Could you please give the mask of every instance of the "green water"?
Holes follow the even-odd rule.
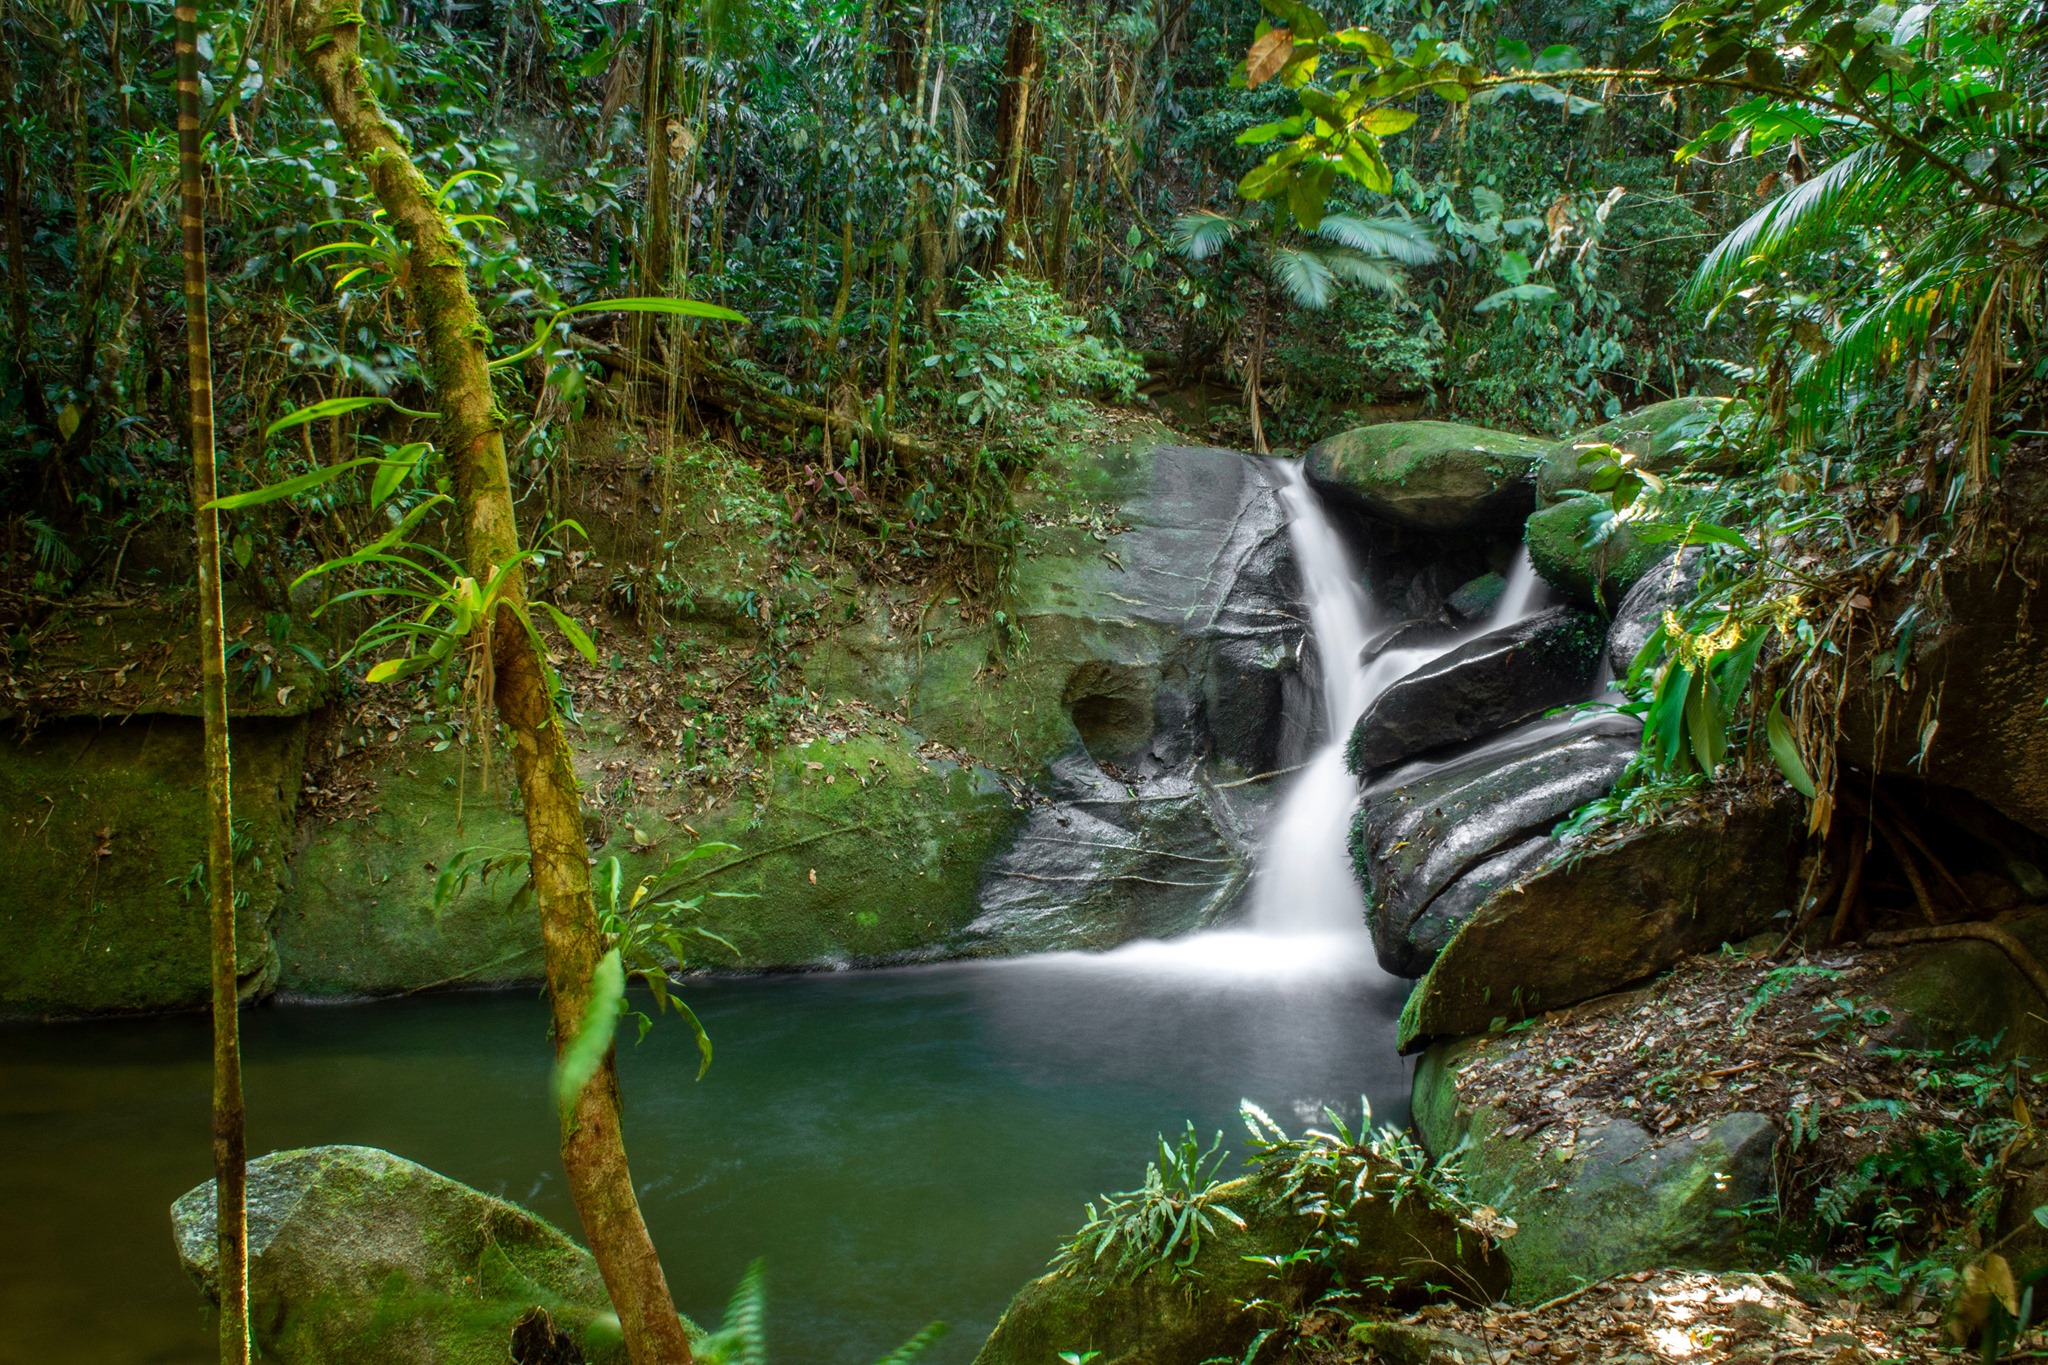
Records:
[[[772,1360],[784,1365],[865,1365],[934,1317],[953,1327],[937,1362],[967,1362],[1012,1292],[1035,1273],[1093,1195],[1136,1182],[1155,1133],[1193,1117],[1205,1130],[1229,1127],[1240,1095],[1299,1127],[1326,1101],[1354,1109],[1363,1092],[1383,1120],[1405,1121],[1408,1077],[1391,1044],[1402,988],[1347,947],[1213,935],[1205,949],[700,983],[689,994],[717,1042],[717,1065],[693,1086],[694,1046],[673,1022],[621,1053],[628,1141],[644,1207],[681,1307],[713,1323],[748,1260],[768,1257]],[[0,1028],[0,1362],[46,1365],[208,1361],[208,1321],[172,1255],[166,1205],[209,1174],[205,1020],[173,1018]],[[360,1005],[268,1007],[244,1015],[251,1153],[334,1141],[381,1146],[578,1229],[555,1156],[542,1002],[524,993],[445,996]]]

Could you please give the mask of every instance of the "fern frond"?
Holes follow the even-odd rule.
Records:
[[[1762,263],[1774,260],[1839,230],[1851,216],[1861,219],[1894,189],[1893,177],[1884,174],[1890,163],[1882,147],[1874,142],[1844,156],[1826,170],[1764,206],[1731,231],[1712,249],[1696,270],[1686,296],[1695,304],[1709,304],[1749,275]]]
[[[936,1321],[928,1324],[902,1345],[877,1361],[874,1365],[907,1365],[923,1356],[926,1351],[944,1335],[947,1329],[945,1323]]]
[[[1342,247],[1321,251],[1320,258],[1331,272],[1342,281],[1393,298],[1405,297],[1406,279],[1398,267],[1372,258],[1361,252]]]

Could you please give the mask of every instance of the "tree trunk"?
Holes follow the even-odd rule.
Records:
[[[505,596],[522,603],[525,587],[517,563],[520,548],[503,437],[495,408],[486,350],[490,335],[468,289],[461,247],[369,88],[359,54],[359,14],[343,0],[302,0],[293,18],[292,44],[358,167],[365,174],[397,233],[411,248],[413,304],[423,333],[423,353],[443,417],[447,457],[454,470],[468,572],[481,578],[511,562]],[[547,687],[543,662],[511,608],[502,607],[488,635],[496,710],[515,735],[514,762],[528,830],[532,886],[539,909],[556,1049],[568,1047],[580,1029],[604,940],[593,906],[579,792],[571,752]],[[560,1151],[568,1183],[635,1365],[689,1365],[693,1355],[639,1208],[622,1139],[615,1068],[610,1054],[563,1119]]]
[[[998,100],[997,125],[1002,142],[1002,156],[998,170],[1000,181],[996,195],[1003,213],[997,266],[1004,269],[1018,263],[1014,256],[1030,248],[1029,221],[1033,212],[1029,172],[1031,97],[1042,59],[1042,44],[1037,26],[1020,5],[1015,12],[1005,54],[1005,80]]]
[[[189,412],[197,550],[204,760],[209,819],[208,857],[211,934],[211,1000],[213,1031],[212,1143],[216,1190],[220,1358],[224,1365],[246,1365],[250,1358],[246,1222],[246,1151],[238,1031],[239,1001],[233,867],[230,767],[218,513],[210,506],[217,494],[204,227],[205,192],[202,177],[196,0],[179,0],[174,12],[182,261],[187,333]]]

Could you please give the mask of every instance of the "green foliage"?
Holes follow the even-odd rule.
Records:
[[[1159,1266],[1173,1279],[1190,1271],[1205,1235],[1214,1236],[1219,1220],[1241,1230],[1245,1220],[1218,1199],[1224,1183],[1214,1178],[1223,1161],[1221,1131],[1204,1149],[1190,1120],[1180,1140],[1170,1145],[1161,1134],[1157,1141],[1158,1159],[1148,1164],[1142,1185],[1134,1190],[1102,1195],[1102,1207],[1089,1202],[1085,1224],[1056,1252],[1051,1265],[1065,1275],[1102,1269],[1135,1277]]]
[[[704,1365],[767,1365],[766,1260],[757,1259],[748,1266],[729,1301],[718,1330],[708,1334],[693,1344],[693,1356]],[[944,1322],[931,1322],[898,1347],[878,1359],[874,1365],[910,1365],[941,1339],[946,1331]]]
[[[1143,367],[1124,349],[1090,332],[1086,319],[1075,315],[1058,292],[1045,282],[1010,272],[970,279],[962,306],[943,315],[951,325],[947,347],[923,357],[923,369],[951,380],[952,401],[961,422],[1009,437],[1028,423],[1072,421],[1078,414],[1073,399],[1093,395],[1128,400],[1144,375]]]

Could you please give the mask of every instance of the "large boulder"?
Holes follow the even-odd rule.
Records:
[[[1551,506],[1586,488],[1590,471],[1578,462],[1585,451],[1594,446],[1610,446],[1633,455],[1635,467],[1666,474],[1699,460],[1701,468],[1715,467],[1693,451],[1690,444],[1711,431],[1727,411],[1730,399],[1695,395],[1651,404],[1550,447],[1536,472],[1536,493],[1539,506]]]
[[[1181,1270],[1155,1264],[1132,1275],[1112,1268],[1070,1268],[1031,1281],[1013,1300],[975,1360],[975,1365],[1049,1365],[1066,1352],[1093,1354],[1094,1365],[1196,1365],[1216,1359],[1235,1360],[1272,1316],[1245,1306],[1256,1299],[1284,1307],[1302,1307],[1340,1277],[1378,1303],[1407,1308],[1436,1295],[1440,1285],[1466,1301],[1491,1302],[1507,1289],[1506,1262],[1484,1236],[1416,1193],[1397,1200],[1390,1195],[1401,1175],[1383,1158],[1367,1155],[1362,1175],[1368,1188],[1383,1190],[1352,1205],[1354,1241],[1330,1258],[1294,1255],[1311,1247],[1321,1219],[1300,1212],[1300,1199],[1287,1197],[1275,1175],[1261,1174],[1229,1182],[1215,1191],[1215,1199],[1246,1219],[1242,1231],[1211,1215],[1218,1231],[1205,1237],[1191,1265]]]
[[[1420,976],[1472,914],[1558,850],[1551,829],[1575,808],[1606,793],[1637,750],[1640,727],[1627,717],[1610,716],[1573,723],[1541,723],[1450,761],[1395,770],[1366,788],[1353,821],[1351,848],[1354,866],[1367,893],[1368,916],[1381,966],[1397,975]]]
[[[1599,669],[1604,634],[1594,616],[1573,607],[1560,606],[1494,629],[1420,666],[1381,692],[1356,722],[1348,743],[1346,761],[1355,775],[1367,776],[1416,755],[1495,733],[1587,696]]]
[[[1649,977],[1686,956],[1753,935],[1794,904],[1803,823],[1798,800],[1783,787],[1697,804],[1549,865],[1483,901],[1451,938],[1411,995],[1400,1021],[1399,1046],[1413,1052],[1434,1039],[1477,1035],[1505,1023],[1609,993]]]
[[[1742,1223],[1728,1215],[1773,1193],[1777,1129],[1769,1117],[1741,1112],[1721,1115],[1691,1131],[1657,1140],[1630,1118],[1597,1118],[1556,1144],[1511,1126],[1485,1096],[1460,1092],[1457,1075],[1482,1051],[1517,1047],[1513,1036],[1443,1042],[1426,1051],[1416,1066],[1412,1114],[1424,1148],[1438,1155],[1460,1150],[1466,1191],[1473,1200],[1511,1208],[1520,1230],[1502,1249],[1513,1269],[1513,1298],[1538,1302],[1587,1282],[1655,1265],[1719,1270],[1740,1264]]]
[[[1632,586],[1672,551],[1668,545],[1645,543],[1626,522],[1617,524],[1600,544],[1587,544],[1593,519],[1608,506],[1606,498],[1588,494],[1539,510],[1526,521],[1525,541],[1534,567],[1543,580],[1573,603],[1611,613]]]
[[[1305,454],[1307,478],[1321,492],[1352,504],[1375,518],[1427,532],[1460,532],[1510,527],[1527,516],[1533,503],[1532,472],[1548,445],[1537,438],[1441,421],[1411,421],[1355,428],[1317,443]]]
[[[515,1326],[535,1308],[592,1363],[625,1361],[621,1335],[592,1255],[534,1214],[377,1148],[328,1146],[273,1153],[249,1166],[248,1231],[251,1322],[263,1358],[285,1365],[506,1365]],[[180,1197],[170,1211],[180,1261],[210,1298],[218,1298],[214,1182],[209,1181]]]

